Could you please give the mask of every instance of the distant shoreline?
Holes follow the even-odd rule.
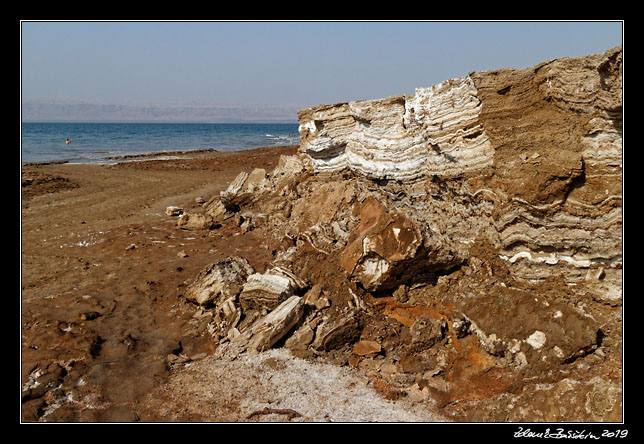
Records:
[[[49,122],[76,123],[80,122],[95,123],[197,123],[290,123],[297,120],[297,112],[306,106],[298,105],[179,105],[136,105],[96,103],[64,103],[53,101],[25,100],[22,104],[22,114],[23,122]]]
[[[210,154],[235,154],[247,152],[286,149],[299,147],[299,145],[277,145],[273,146],[258,147],[236,150],[218,150],[213,148],[188,150],[170,151],[161,151],[149,152],[138,154],[128,154],[116,156],[109,156],[101,158],[99,161],[85,162],[62,160],[35,162],[22,162],[22,167],[33,166],[60,165],[67,164],[81,164],[85,165],[94,164],[98,165],[108,163],[117,163],[138,161],[184,159],[194,155],[201,155],[206,156]]]
[[[298,121],[275,121],[271,120],[261,121],[218,121],[214,122],[206,121],[187,121],[171,120],[167,121],[159,120],[151,120],[147,121],[139,120],[22,120],[21,123],[36,124],[161,124],[165,125],[172,124],[226,125],[298,125]]]

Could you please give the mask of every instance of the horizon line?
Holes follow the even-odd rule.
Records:
[[[70,119],[52,120],[30,119],[21,119],[21,123],[94,123],[140,123],[151,124],[155,123],[162,124],[300,124],[297,120],[292,121],[282,120],[249,120],[213,121],[181,120],[117,120],[78,120]]]

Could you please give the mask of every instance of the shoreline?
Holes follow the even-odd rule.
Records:
[[[59,160],[45,161],[37,161],[21,162],[21,166],[25,167],[34,166],[57,165],[67,164],[74,165],[119,163],[129,161],[158,160],[168,160],[184,158],[187,156],[205,156],[213,154],[242,153],[251,152],[257,150],[263,151],[273,149],[279,149],[292,147],[296,147],[299,145],[272,145],[268,146],[256,147],[232,150],[219,150],[212,148],[199,148],[187,150],[167,151],[153,151],[136,154],[127,154],[103,157],[98,160],[88,161]]]

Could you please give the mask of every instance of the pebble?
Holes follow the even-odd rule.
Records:
[[[171,216],[178,216],[182,214],[183,214],[183,209],[177,206],[168,206],[166,209],[166,215]]]

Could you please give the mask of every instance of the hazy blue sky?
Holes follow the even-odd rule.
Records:
[[[622,21],[608,22],[22,22],[22,100],[51,99],[118,104],[258,104],[312,106],[350,100],[375,99],[397,94],[413,93],[416,87],[425,86],[475,71],[507,67],[524,68],[552,58],[598,53],[622,44]]]

